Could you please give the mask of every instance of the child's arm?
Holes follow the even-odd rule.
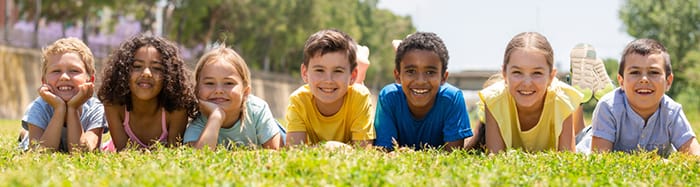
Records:
[[[185,109],[179,109],[174,111],[169,115],[168,132],[168,139],[167,137],[168,145],[166,146],[180,146],[184,132],[188,122],[188,117],[187,113]]]
[[[685,143],[680,147],[679,151],[685,153],[692,155],[700,156],[700,145],[695,137],[693,137]]]
[[[287,145],[285,146],[290,147],[305,144],[306,144],[305,139],[306,141],[306,132],[289,132],[286,139]]]
[[[591,152],[609,152],[612,150],[613,144],[613,143],[607,140],[596,136],[592,136],[591,145]]]
[[[226,114],[223,110],[213,103],[202,100],[199,100],[199,108],[202,113],[201,115],[205,115],[208,116],[204,129],[201,130],[201,133],[197,141],[187,143],[192,147],[199,149],[206,147],[211,150],[214,150],[217,146],[219,133],[224,121]],[[200,127],[196,129],[201,129]]]
[[[112,143],[114,144],[116,151],[120,151],[124,149],[128,140],[128,137],[125,131],[123,124],[123,119],[120,115],[120,112],[123,111],[125,106],[119,105],[113,105],[104,103],[104,109],[105,115],[109,128]]]
[[[280,148],[280,143],[281,138],[280,133],[278,133],[276,134],[266,142],[262,144],[263,148],[267,149],[271,149],[276,150]]]
[[[461,139],[456,141],[446,142],[446,143],[444,147],[444,150],[449,151],[451,151],[464,148],[464,139]]]
[[[65,124],[66,110],[66,104],[61,98],[57,96],[52,93],[53,89],[49,85],[45,84],[39,88],[38,92],[41,98],[47,102],[54,110],[54,113],[45,129],[42,129],[37,126],[33,124],[28,124],[30,139],[30,143],[39,141],[38,142],[40,146],[55,150],[59,149],[61,138],[61,133],[64,122]]]
[[[486,140],[486,146],[487,150],[491,153],[498,153],[502,152],[505,148],[505,144],[500,132],[499,124],[496,121],[488,108],[488,106],[483,106],[486,108],[484,108],[486,116],[485,120],[486,126],[486,134],[485,132]]]
[[[90,133],[85,132],[81,123],[80,118],[81,115],[87,115],[85,114],[81,114],[83,104],[89,100],[92,96],[94,92],[94,85],[88,82],[78,86],[79,90],[77,94],[66,103],[67,107],[66,123],[67,129],[67,147],[69,152],[79,149],[86,148],[82,150],[93,150],[97,147],[100,136],[97,136],[94,132]],[[92,131],[96,131],[93,128]],[[101,132],[98,133],[101,135]]]
[[[558,150],[561,151],[574,151],[575,149],[575,142],[573,132],[574,134],[573,123],[573,116],[576,115],[574,110],[574,113],[570,114],[564,121],[562,125],[562,130],[558,138]]]

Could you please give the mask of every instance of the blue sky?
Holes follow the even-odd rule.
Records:
[[[554,48],[556,67],[561,71],[568,71],[569,55],[571,48],[578,43],[589,43],[595,47],[599,58],[612,58],[619,59],[621,52],[626,44],[633,39],[624,30],[622,22],[617,15],[622,0],[590,0],[584,1],[558,0],[502,0],[480,1],[458,0],[380,0],[379,7],[388,9],[400,15],[411,15],[414,23],[419,31],[435,32],[444,40],[450,53],[450,59],[449,70],[453,72],[470,69],[484,69],[495,70],[500,68],[505,47],[509,40],[518,33],[528,31],[534,31],[539,32],[546,36]]]

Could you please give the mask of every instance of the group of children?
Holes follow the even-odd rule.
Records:
[[[197,148],[213,149],[219,146],[275,149],[305,145],[313,146],[327,144],[380,149],[384,150],[438,148],[446,150],[482,148],[491,153],[498,153],[507,149],[577,151],[576,135],[580,130],[583,137],[578,144],[579,151],[614,151],[657,150],[665,152],[675,150],[700,156],[700,147],[680,105],[664,94],[673,81],[669,56],[662,44],[650,39],[635,40],[627,46],[622,57],[618,79],[621,87],[602,97],[594,112],[590,130],[583,130],[581,103],[584,95],[575,88],[557,79],[552,47],[543,35],[528,31],[517,35],[507,44],[499,80],[491,82],[479,94],[483,120],[472,130],[462,91],[447,83],[449,54],[444,42],[434,33],[416,32],[395,43],[396,55],[393,74],[396,82],[386,86],[380,91],[375,107],[369,91],[362,83],[369,61],[367,48],[359,45],[346,33],[336,30],[322,30],[311,35],[305,43],[300,75],[306,84],[289,95],[285,128],[274,118],[266,101],[251,94],[250,72],[244,59],[232,49],[220,45],[205,53],[197,62],[192,79],[175,45],[161,37],[144,35],[136,36],[126,41],[112,53],[104,67],[102,83],[97,93],[99,100],[93,97],[95,69],[93,56],[83,42],[74,38],[61,39],[43,49],[43,85],[38,90],[40,97],[30,104],[22,120],[23,131],[20,135],[20,148],[24,150],[40,147],[65,152],[88,150],[120,151],[126,149],[147,149],[156,144],[168,146],[188,145]],[[111,140],[102,144],[102,133],[110,132]]]

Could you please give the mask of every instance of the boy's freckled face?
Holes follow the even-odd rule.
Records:
[[[165,71],[165,67],[161,61],[161,55],[153,46],[145,46],[138,49],[135,53],[129,80],[129,87],[132,93],[132,98],[143,100],[149,100],[155,98],[160,92],[162,88],[163,74]]]
[[[65,54],[51,55],[47,57],[48,62],[45,77],[45,83],[49,85],[53,90],[54,94],[60,97],[65,101],[69,101],[74,96],[78,93],[80,85],[90,81],[90,76],[87,72],[84,63],[76,53],[63,53]]]
[[[243,85],[243,81],[240,75],[234,66],[234,65],[225,61],[217,60],[204,65],[202,68],[198,82],[197,89],[197,96],[199,99],[215,103],[220,107],[228,114],[240,113],[245,94],[247,95],[246,90]]]
[[[308,83],[310,89],[317,103],[326,104],[333,104],[339,102],[343,102],[344,97],[348,91],[348,87],[352,84],[356,75],[356,71],[350,68],[349,58],[342,52],[331,52],[323,55],[316,55],[310,59],[307,66],[302,65],[302,77],[305,83]]]
[[[410,108],[418,109],[419,108],[429,108],[433,105],[440,86],[445,82],[447,76],[447,72],[442,72],[442,62],[439,56],[435,52],[424,50],[413,50],[406,52],[400,64],[400,70],[395,70],[394,74],[397,82],[402,85],[402,90],[407,99]]]
[[[665,62],[663,56],[660,54],[651,54],[644,56],[637,54],[628,54],[626,58],[625,66],[623,72],[624,76],[618,76],[618,82],[620,82],[623,89],[632,109],[639,114],[652,114],[658,109],[661,99],[666,91],[672,83],[673,75],[666,78],[666,73],[664,67]]]
[[[523,108],[539,107],[543,104],[548,86],[551,84],[555,73],[549,66],[544,55],[535,50],[527,49],[516,49],[511,53],[509,61],[505,66],[503,74],[507,85],[508,91],[515,101],[517,106]]]

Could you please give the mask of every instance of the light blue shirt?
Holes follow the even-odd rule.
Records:
[[[274,118],[268,105],[265,101],[253,95],[248,95],[246,102],[246,113],[244,118],[245,123],[242,127],[240,119],[230,128],[221,128],[219,131],[217,145],[224,145],[230,148],[231,146],[252,147],[260,146],[279,133],[284,133],[285,131]],[[198,140],[206,125],[207,121],[207,116],[200,114],[190,122],[185,132],[183,140],[184,143],[194,142]]]
[[[690,124],[685,115],[680,104],[675,102],[669,97],[665,95],[661,98],[659,107],[655,113],[650,116],[646,123],[643,118],[633,111],[623,90],[618,88],[612,92],[607,94],[599,101],[593,114],[591,135],[597,137],[604,139],[613,143],[613,151],[633,152],[642,149],[642,150],[651,151],[658,149],[658,154],[663,155],[667,155],[676,150],[695,136]]]
[[[27,108],[22,119],[22,127],[26,130],[28,130],[30,124],[45,130],[47,127],[54,113],[54,109],[44,100],[40,97],[37,97]],[[106,128],[107,124],[104,117],[104,108],[102,103],[96,98],[92,97],[83,104],[80,118],[80,122],[84,131],[88,131],[97,128]],[[59,151],[67,151],[67,141],[66,128],[64,127],[62,131],[61,142],[59,146]],[[20,149],[24,150],[28,149],[28,138],[20,143]]]

